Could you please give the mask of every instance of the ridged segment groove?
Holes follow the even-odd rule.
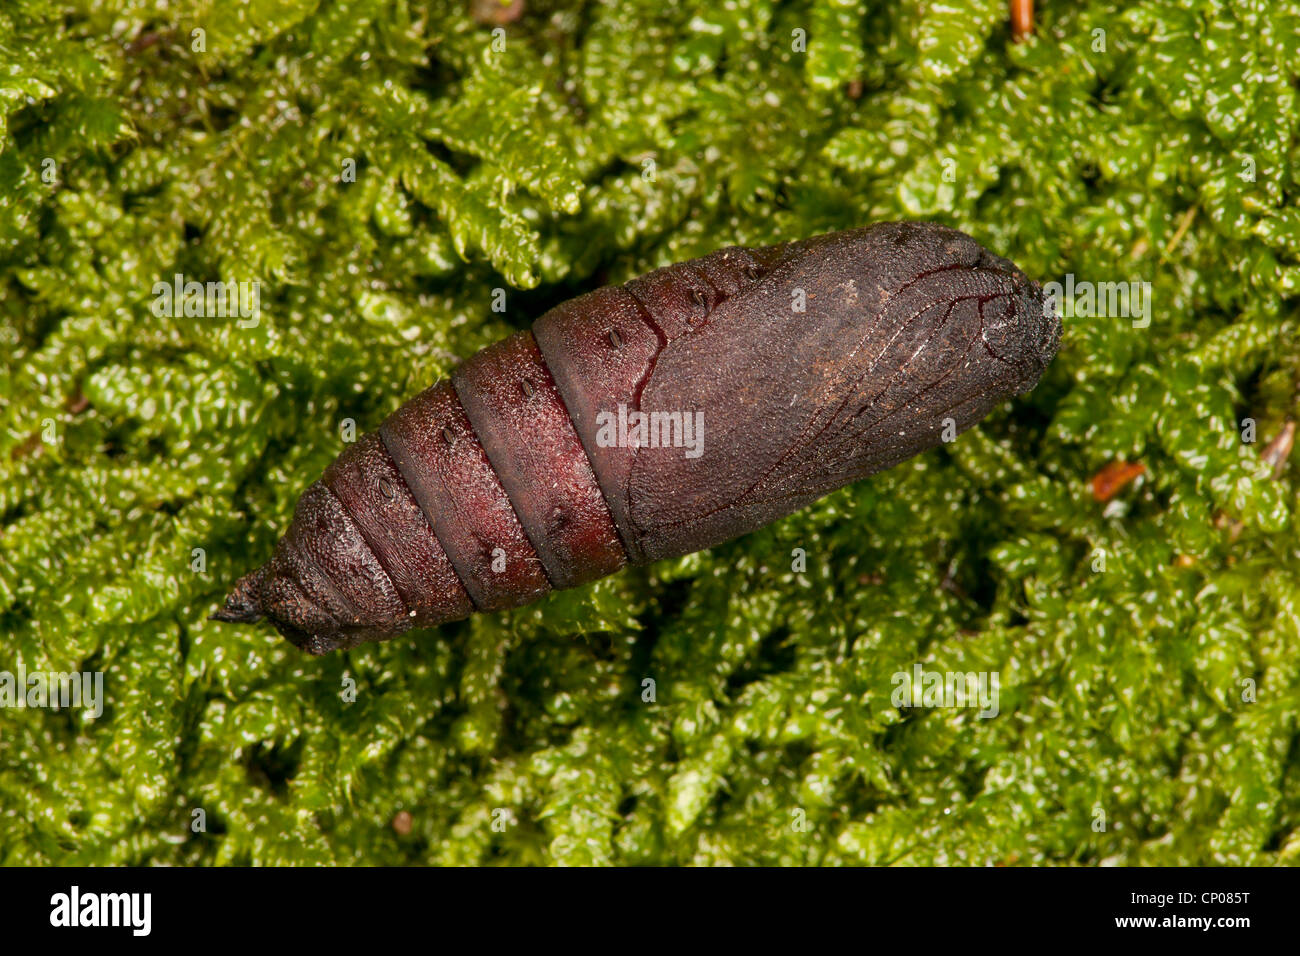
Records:
[[[450,382],[506,496],[553,587],[566,589],[609,574],[626,565],[627,555],[591,463],[566,405],[531,333],[523,331],[476,354],[457,369]]]
[[[430,527],[476,610],[498,610],[531,602],[553,588],[494,467],[450,382],[443,380],[403,406],[381,425],[379,432],[385,450]]]
[[[429,506],[413,485],[408,469],[403,463],[404,455],[399,455],[396,449],[391,446],[389,436],[381,428],[380,439],[398,471],[398,475],[418,505],[431,531],[445,552],[447,552],[447,545],[439,535],[438,524],[429,512]],[[452,567],[474,606],[475,611],[481,612],[485,609],[480,603],[469,583],[455,560],[451,560]]]
[[[374,559],[376,564],[384,574],[401,603],[404,614],[411,610],[411,602],[398,585],[395,575],[382,556],[382,551],[370,537],[362,524],[351,511],[346,501],[333,490],[328,483],[321,481],[322,486],[338,504],[345,518],[352,526]]]

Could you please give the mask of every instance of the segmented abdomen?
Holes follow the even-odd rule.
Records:
[[[569,588],[620,569],[627,558],[584,450],[530,332],[522,332],[489,347],[465,362],[448,381],[441,381],[398,409],[379,428],[345,451],[302,497],[290,529],[266,570],[264,595],[302,611],[312,633],[301,635],[309,650],[328,633],[336,643],[348,632],[372,631],[371,636],[529,603],[554,588]]]

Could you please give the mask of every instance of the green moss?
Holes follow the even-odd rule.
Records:
[[[106,711],[0,710],[0,862],[1129,863],[1293,863],[1300,854],[1300,615],[1292,472],[1274,478],[1259,452],[1296,410],[1299,242],[1300,8],[1292,2],[1048,4],[1033,42],[1011,45],[1002,3],[790,3],[534,2],[504,30],[504,50],[462,3],[383,0],[18,1],[0,15],[0,669],[104,671]],[[1040,278],[1151,282],[1152,320],[1069,318],[1063,350],[1038,388],[956,442],[715,551],[620,575],[526,608],[316,660],[269,633],[206,621],[231,581],[266,558],[301,491],[339,451],[345,418],[363,431],[464,357],[574,294],[731,243],[762,243],[903,216],[959,226]],[[153,284],[175,276],[261,283],[261,321],[152,315]],[[1001,714],[893,706],[893,676],[924,668],[998,673]],[[1090,495],[1089,479],[1114,459],[1141,460],[1147,473],[1105,506]]]

